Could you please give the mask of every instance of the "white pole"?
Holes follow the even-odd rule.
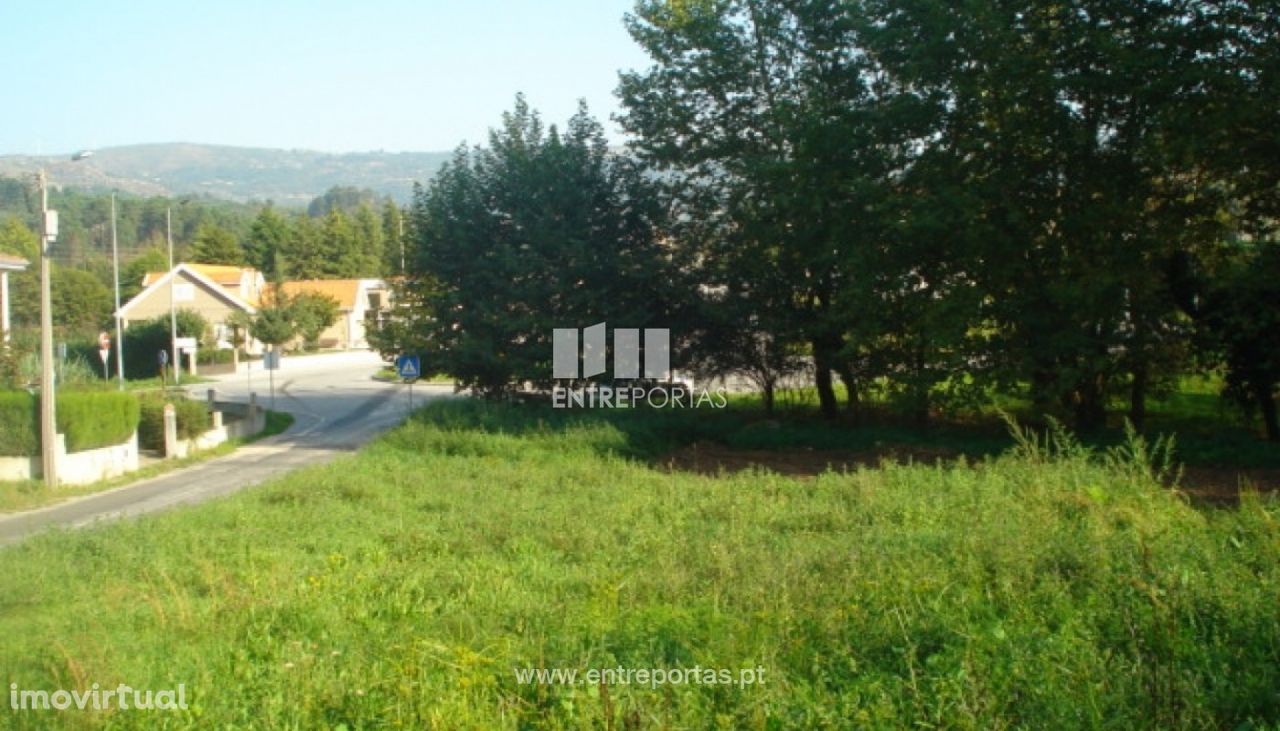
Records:
[[[176,343],[177,338],[176,331],[176,313],[174,289],[176,276],[174,272],[171,206],[167,206],[166,214],[168,253],[170,277],[170,285],[169,289],[170,301],[171,336],[171,352],[170,367],[173,372],[175,386],[179,385],[180,381],[181,360]]]
[[[120,312],[120,295],[119,264],[117,230],[116,195],[113,190],[111,200],[111,224],[114,288],[114,293],[116,314],[115,319],[116,343],[116,360],[118,387],[122,392],[125,387],[123,371],[123,349],[122,326]]]
[[[2,332],[3,342],[7,343],[10,339],[9,293],[8,286],[8,271],[0,271],[0,334]]]

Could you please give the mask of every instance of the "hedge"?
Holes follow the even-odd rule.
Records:
[[[57,395],[56,419],[58,431],[65,434],[67,452],[76,452],[124,443],[138,429],[140,414],[138,399],[133,394],[113,392],[64,392]],[[0,392],[0,456],[34,456],[40,451],[38,398],[24,391]]]
[[[65,434],[67,452],[76,452],[124,443],[139,427],[140,409],[138,398],[134,394],[115,392],[67,392],[57,394],[56,420],[59,432]]]
[[[36,397],[25,391],[0,391],[0,456],[30,456],[39,453],[39,420]]]
[[[200,435],[211,427],[212,421],[206,403],[202,401],[180,398],[166,399],[161,393],[144,397],[141,401],[141,417],[138,429],[140,447],[147,449],[164,450],[164,428],[163,411],[166,403],[174,403],[177,425],[177,434],[180,439],[190,439]]]

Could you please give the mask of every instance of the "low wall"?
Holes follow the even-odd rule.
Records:
[[[170,446],[166,448],[166,457],[183,458],[196,451],[209,449],[232,439],[249,437],[260,433],[266,426],[265,409],[253,403],[224,402],[209,400],[213,425],[211,429],[194,438],[185,440],[175,439],[166,441]]]
[[[136,431],[128,441],[121,444],[67,454],[65,447],[65,435],[57,434],[58,482],[63,485],[83,485],[119,476],[138,469],[138,449]],[[39,455],[32,457],[0,457],[0,480],[13,481],[39,479],[43,477],[43,462]]]

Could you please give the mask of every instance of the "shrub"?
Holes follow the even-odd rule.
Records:
[[[133,394],[114,392],[66,392],[58,394],[56,416],[58,431],[66,435],[66,448],[69,453],[119,444],[127,440],[138,429],[140,413],[138,398]]]
[[[139,426],[139,402],[133,394],[108,392],[69,392],[58,394],[56,417],[58,431],[65,435],[67,452],[76,452],[118,444],[127,440]],[[38,400],[34,395],[20,391],[0,393],[0,456],[31,456],[40,452],[40,435]]]
[[[36,398],[26,391],[0,391],[0,456],[28,456],[39,452],[39,420]]]
[[[126,377],[132,379],[156,377],[159,373],[158,351],[169,350],[171,346],[170,320],[168,315],[162,315],[150,320],[132,323],[124,333],[125,343],[124,356]],[[179,337],[194,337],[203,342],[208,330],[208,324],[204,317],[193,311],[179,308],[176,317]]]
[[[208,430],[211,424],[211,419],[205,402],[180,397],[168,398],[163,394],[155,393],[141,399],[141,416],[138,429],[139,435],[139,443],[142,448],[160,450],[164,449],[164,407],[166,403],[174,403],[177,424],[177,431],[179,439],[191,439]]]

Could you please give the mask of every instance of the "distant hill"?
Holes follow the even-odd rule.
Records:
[[[409,199],[414,181],[427,182],[451,156],[452,152],[375,152],[336,154],[308,151],[176,143],[122,146],[95,150],[93,156],[75,163],[67,156],[0,155],[0,176],[28,175],[44,165],[54,185],[95,190],[116,189],[140,195],[206,194],[233,201],[272,200],[281,205],[302,206],[334,185],[368,188],[404,203]]]

